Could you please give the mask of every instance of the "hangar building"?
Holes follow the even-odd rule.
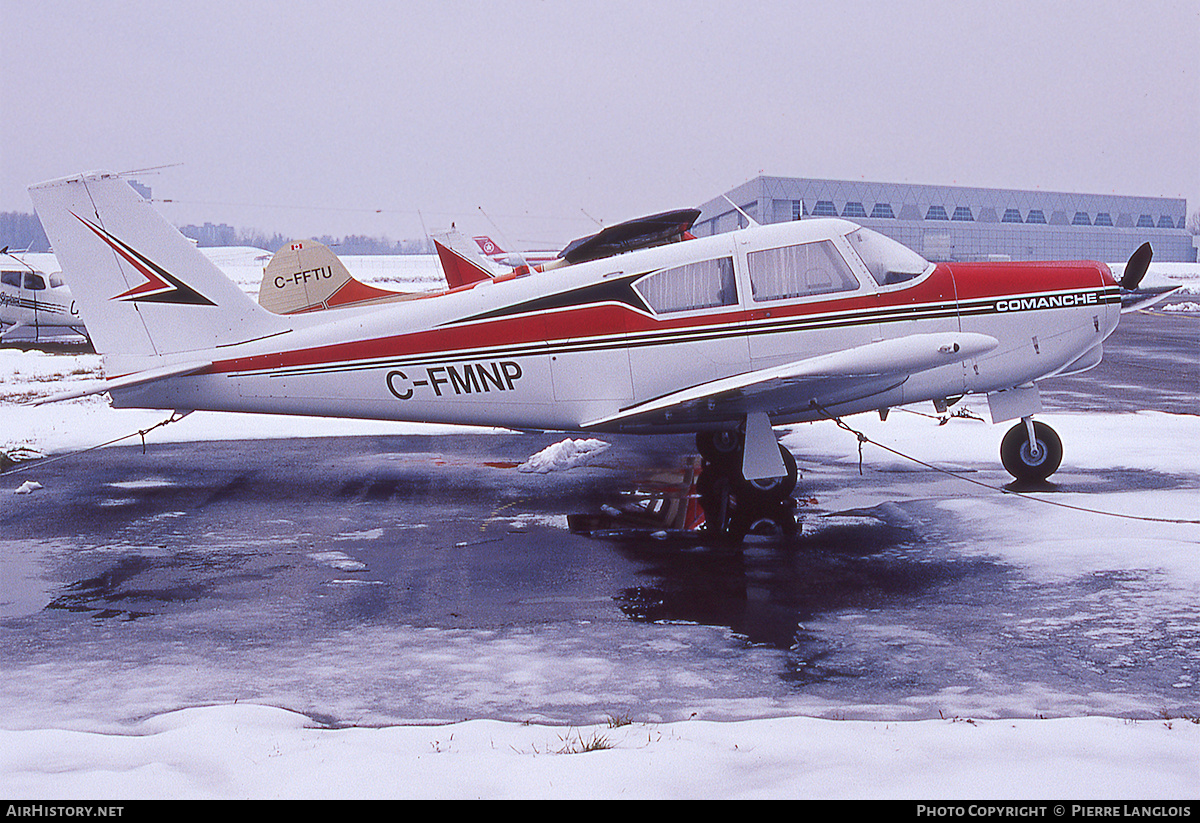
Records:
[[[1122,263],[1143,241],[1151,242],[1156,262],[1197,262],[1197,250],[1186,226],[1186,199],[1088,194],[759,176],[728,192],[725,196],[761,224],[815,217],[842,217],[892,237],[933,261],[1086,259]],[[692,232],[698,236],[727,232],[745,225],[745,221],[723,196],[705,203]]]

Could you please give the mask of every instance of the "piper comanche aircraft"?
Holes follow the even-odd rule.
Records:
[[[1002,463],[1018,479],[1047,478],[1058,466],[1063,452],[1057,434],[1032,416],[1040,411],[1038,380],[1091,369],[1101,361],[1102,343],[1117,328],[1123,293],[1135,288],[1149,260],[1131,261],[1123,288],[1101,262],[932,264],[897,242],[841,219],[815,219],[759,226],[699,239],[687,233],[698,211],[675,212],[615,226],[570,244],[545,272],[524,267],[436,292],[335,309],[276,314],[253,302],[116,174],[92,172],[30,186],[31,198],[83,313],[108,378],[100,385],[49,400],[106,391],[115,407],[295,414],[500,426],[521,430],[643,434],[695,432],[700,453],[745,496],[777,500],[791,494],[797,475],[794,457],[779,445],[771,427],[930,401],[941,408],[966,394],[986,394],[993,421],[1019,420],[1001,445]]]

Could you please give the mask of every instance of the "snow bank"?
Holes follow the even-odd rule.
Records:
[[[609,448],[609,443],[596,439],[568,439],[544,448],[517,467],[519,471],[529,473],[546,473],[571,469],[585,465],[591,460]]]
[[[784,718],[731,723],[689,721],[669,724],[566,727],[474,720],[450,725],[331,729],[315,727],[305,716],[268,706],[237,705],[187,709],[147,719],[122,735],[50,730],[0,733],[0,792],[11,797],[102,798],[713,798],[969,798],[973,799],[1186,798],[1194,796],[1200,752],[1200,725],[1186,720],[1137,722],[1098,718],[978,721],[963,718],[903,723]]]

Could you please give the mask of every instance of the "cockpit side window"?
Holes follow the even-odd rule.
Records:
[[[734,305],[738,303],[732,257],[724,257],[692,263],[653,273],[637,282],[634,286],[651,308],[657,313],[662,314]]]
[[[25,275],[25,288],[32,290],[43,290],[47,287],[44,278],[39,274],[28,272]]]
[[[884,235],[866,228],[860,228],[847,235],[852,247],[858,254],[876,282],[881,286],[894,285],[918,277],[933,265],[915,252],[898,242]]]
[[[753,300],[757,302],[771,301],[856,290],[861,286],[840,254],[829,240],[751,252],[747,255]]]

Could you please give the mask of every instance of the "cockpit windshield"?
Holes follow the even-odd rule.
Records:
[[[860,228],[847,235],[853,247],[867,267],[875,281],[881,286],[894,285],[918,277],[933,265],[916,253],[900,243],[884,235],[866,228]]]

